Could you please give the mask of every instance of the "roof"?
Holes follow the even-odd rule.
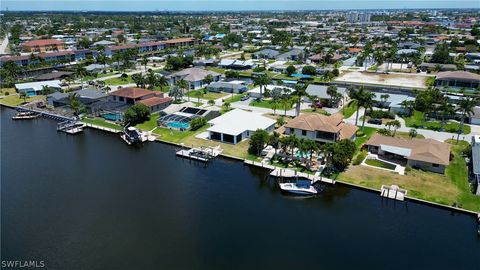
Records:
[[[64,93],[56,92],[48,95],[48,97],[57,100],[61,99],[66,98],[71,94],[77,94],[78,98],[85,99],[99,99],[107,97],[108,95],[101,91],[96,89],[80,89],[82,90],[73,91],[68,93]]]
[[[465,71],[448,71],[446,72],[441,72],[437,74],[436,79],[439,80],[450,80],[448,79],[476,81],[480,82],[480,75],[473,73]]]
[[[154,94],[155,92],[153,91],[141,88],[129,87],[125,87],[127,88],[122,88],[118,90],[112,92],[108,94],[114,96],[119,96],[127,98],[134,98],[134,99],[142,97],[150,94]]]
[[[20,91],[31,90],[38,91],[42,90],[43,86],[46,86],[54,88],[61,88],[60,84],[62,83],[58,80],[50,80],[48,81],[41,81],[25,83],[15,84],[15,88]]]
[[[443,165],[448,165],[450,160],[450,144],[449,144],[431,139],[416,139],[418,138],[408,139],[398,138],[376,134],[367,141],[366,145],[378,146],[383,150],[404,155],[407,159]],[[394,151],[396,149],[399,151]]]
[[[250,112],[239,109],[234,109],[220,116],[209,121],[212,126],[207,129],[208,131],[232,135],[236,136],[246,131],[254,131],[258,129],[266,129],[274,125],[275,125],[276,121],[270,118],[264,116],[259,113],[254,112]]]
[[[64,77],[68,77],[72,75],[73,74],[72,72],[62,71],[55,71],[53,72],[52,72],[40,75],[36,77],[35,76],[35,80],[39,80],[40,81],[58,79]]]
[[[31,47],[34,46],[40,46],[57,45],[61,45],[65,42],[59,40],[53,39],[44,39],[40,40],[33,40],[23,43],[23,46]]]
[[[288,122],[284,127],[311,131],[320,131],[332,133],[340,133],[340,139],[346,139],[350,138],[354,135],[358,128],[356,126],[349,124],[343,122],[343,116],[339,114],[335,114],[328,116],[320,114],[314,113],[306,113],[298,116]]]
[[[328,86],[326,85],[319,85],[309,84],[306,90],[307,93],[312,96],[315,96],[321,99],[330,99],[331,97],[327,94],[327,90]],[[347,91],[346,88],[341,87],[337,87],[337,92],[343,95],[345,95],[346,91]]]
[[[154,96],[156,97],[153,97],[141,100],[139,102],[149,107],[155,106],[156,105],[168,103],[172,101],[173,101],[173,99],[169,97],[160,97]]]
[[[198,68],[188,68],[172,74],[171,76],[182,76],[184,80],[192,82],[196,81],[200,81],[204,79],[206,76],[210,75],[215,76],[219,76],[220,74],[215,72],[202,69]]]

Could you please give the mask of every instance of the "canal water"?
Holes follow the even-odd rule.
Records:
[[[304,199],[283,195],[273,183],[266,180],[266,171],[245,166],[241,162],[218,158],[207,166],[175,157],[175,148],[161,143],[149,143],[137,148],[128,146],[116,135],[93,130],[74,136],[56,132],[56,122],[49,120],[11,121],[12,110],[1,108],[1,260],[43,260],[47,269],[457,269],[479,269],[480,242],[476,234],[476,221],[474,217],[412,202],[404,203],[383,199],[377,194],[340,186],[327,187],[315,198]]]

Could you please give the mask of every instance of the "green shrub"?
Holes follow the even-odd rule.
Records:
[[[199,129],[205,125],[206,125],[207,121],[205,118],[201,117],[193,119],[190,123],[190,129],[193,131],[195,131]]]
[[[356,157],[353,162],[353,165],[360,165],[367,155],[368,153],[367,151],[363,150],[363,151],[359,153]]]
[[[366,114],[372,118],[376,118],[380,119],[384,118],[389,119],[394,119],[395,117],[394,113],[388,111],[378,110],[369,110]]]
[[[359,137],[363,137],[365,134],[363,131],[359,130],[356,132],[356,136]]]

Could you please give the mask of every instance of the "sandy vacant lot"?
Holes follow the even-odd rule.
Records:
[[[414,74],[393,74],[371,73],[356,71],[352,72],[346,72],[338,77],[335,81],[344,82],[351,82],[368,84],[387,85],[391,85],[403,87],[418,88],[426,88],[426,82],[429,76]]]

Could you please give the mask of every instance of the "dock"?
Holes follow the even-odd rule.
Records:
[[[193,148],[187,149],[182,149],[176,152],[176,155],[179,156],[203,162],[208,162],[212,159],[222,153],[222,149],[218,146],[214,148],[208,147]]]
[[[58,123],[57,126],[57,131],[62,131],[68,134],[74,135],[75,134],[82,132],[85,125],[84,123],[77,121],[63,121],[65,122]]]
[[[255,166],[267,169],[271,171],[270,176],[278,178],[305,178],[310,180],[314,183],[318,182],[322,183],[335,184],[335,180],[324,177],[318,174],[308,174],[303,172],[299,172],[292,169],[286,168],[280,168],[264,162],[257,162],[250,160],[245,160],[244,163],[248,165]]]
[[[380,193],[380,196],[391,199],[402,201],[404,201],[407,194],[407,190],[399,188],[397,185],[385,186],[387,185],[382,185]]]
[[[73,117],[69,117],[53,113],[35,109],[19,106],[15,107],[15,109],[19,112],[28,112],[37,114],[43,117],[48,118],[59,121],[72,121],[77,120]]]

